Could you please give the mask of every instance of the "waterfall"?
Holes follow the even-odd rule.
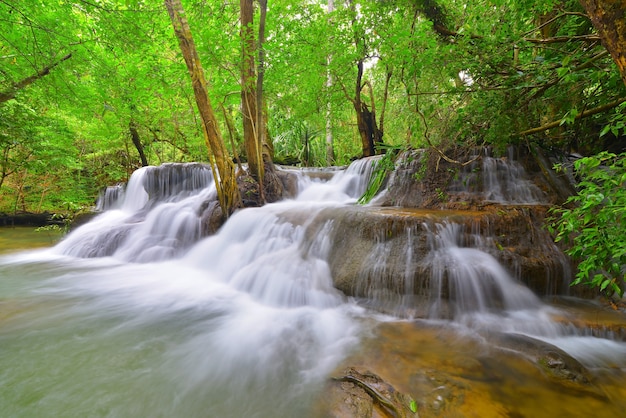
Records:
[[[375,163],[382,157],[378,156],[374,156],[356,160],[345,169],[338,171],[323,171],[321,176],[319,170],[303,169],[305,170],[291,170],[292,173],[298,173],[298,185],[299,193],[296,200],[301,201],[309,201],[314,202],[318,201],[327,203],[331,201],[343,204],[348,204],[355,203],[358,198],[365,192],[372,174],[375,168]]]
[[[535,309],[541,306],[539,299],[527,288],[515,280],[509,274],[493,256],[482,250],[484,246],[483,239],[480,235],[472,234],[473,246],[462,246],[462,226],[454,223],[436,224],[436,231],[429,231],[428,237],[431,250],[428,263],[432,266],[430,282],[432,305],[430,309],[430,317],[439,317],[443,303],[446,302],[452,305],[452,316],[457,317],[471,312],[511,311],[527,309]]]
[[[199,164],[176,164],[138,169],[116,202],[110,193],[101,213],[90,222],[73,230],[60,244],[45,253],[6,262],[0,260],[0,274],[18,287],[12,299],[25,298],[36,314],[19,315],[12,325],[21,337],[4,339],[0,360],[2,387],[13,387],[12,393],[27,393],[46,388],[30,402],[0,397],[4,412],[9,415],[86,417],[95,413],[105,416],[306,416],[325,378],[357,343],[364,327],[359,319],[366,313],[334,288],[328,262],[330,222],[316,223],[317,212],[355,203],[364,188],[367,163],[359,162],[349,169],[332,171],[324,180],[296,170],[298,190],[293,198],[262,207],[242,209],[233,214],[218,232],[208,237],[203,233],[204,215],[216,198],[210,168]],[[41,305],[48,314],[37,314]]]
[[[276,203],[236,211],[216,233],[206,233],[206,217],[217,200],[210,168],[201,164],[170,164],[136,170],[126,187],[103,192],[101,212],[92,221],[73,230],[61,243],[51,249],[0,258],[0,340],[1,401],[6,416],[142,416],[203,417],[207,416],[256,417],[309,416],[328,377],[381,320],[416,318],[472,334],[504,333],[528,335],[567,350],[594,367],[626,367],[624,343],[582,334],[576,327],[552,320],[562,312],[547,306],[507,271],[491,254],[498,249],[488,232],[470,228],[439,213],[428,213],[428,222],[409,224],[412,213],[402,223],[383,222],[365,231],[340,229],[347,209],[355,219],[372,212],[380,219],[384,214],[373,206],[355,207],[356,200],[366,189],[375,158],[352,163],[348,168],[322,171],[287,169],[296,187],[292,197]],[[334,266],[346,260],[335,258],[344,235],[368,235],[375,243],[369,248],[366,243],[342,250],[357,252],[367,248],[355,273],[358,297],[347,296],[336,288]],[[587,356],[597,348],[601,356]]]
[[[116,209],[120,203],[123,199],[124,193],[125,188],[123,184],[116,184],[118,185],[110,186],[106,187],[100,194],[97,200],[95,208],[96,212],[102,212],[111,209]]]
[[[466,166],[461,172],[458,179],[450,186],[450,192],[479,196],[483,201],[505,204],[541,204],[546,203],[545,195],[529,178],[518,158],[514,147],[508,147],[506,156],[500,157],[494,156],[489,148],[483,149],[480,159],[477,153],[469,158],[477,158],[476,161]]]
[[[105,211],[89,223],[80,227],[59,244],[56,248],[57,252],[76,257],[99,257],[112,256],[125,261],[142,262],[157,261],[177,256],[197,242],[202,235],[202,222],[210,203],[217,199],[211,170],[207,165],[195,164],[167,164],[157,167],[145,167],[135,171],[131,177],[124,193],[119,186],[111,190],[106,190],[101,206]]]

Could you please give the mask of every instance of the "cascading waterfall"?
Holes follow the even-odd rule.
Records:
[[[435,318],[439,317],[442,303],[445,301],[453,305],[452,312],[453,318],[473,312],[510,311],[526,309],[538,309],[541,305],[539,299],[527,288],[515,281],[495,258],[483,250],[482,236],[472,234],[473,246],[462,246],[462,226],[454,223],[436,224],[436,232],[432,231],[428,234],[430,249],[429,262],[431,266],[430,293],[433,302],[430,311],[430,316]]]
[[[528,177],[525,170],[517,158],[514,147],[508,147],[506,157],[494,157],[489,147],[482,150],[483,155],[474,162],[466,166],[461,172],[459,178],[449,190],[455,193],[461,193],[480,196],[484,201],[505,204],[541,204],[546,203],[545,195]],[[477,153],[470,158],[478,158]]]
[[[158,167],[144,167],[134,172],[130,180],[125,193],[116,192],[105,194],[105,202],[101,205],[109,209],[68,237],[55,248],[60,253],[77,257],[97,257],[112,256],[125,261],[148,262],[163,260],[180,254],[199,240],[202,234],[202,219],[209,202],[217,200],[211,171],[209,167],[201,164],[168,164]],[[118,201],[112,199],[112,194],[117,194]]]
[[[143,168],[135,172],[118,198],[104,197],[103,213],[71,233],[53,249],[0,258],[0,304],[5,312],[0,318],[0,384],[0,405],[7,416],[23,417],[146,416],[191,417],[278,417],[307,416],[325,378],[358,343],[364,330],[379,317],[335,289],[329,261],[334,220],[319,221],[316,214],[352,205],[365,190],[372,168],[372,158],[353,163],[349,168],[317,176],[306,170],[288,170],[297,176],[298,192],[292,199],[236,212],[216,234],[206,237],[202,229],[207,211],[216,199],[211,170],[202,164],[176,164]],[[453,325],[473,329],[530,334],[582,356],[602,346],[602,356],[583,359],[593,366],[603,362],[626,368],[624,343],[585,336],[552,321],[553,311],[512,277],[485,249],[492,244],[477,231],[464,241],[462,227],[454,222],[438,222],[410,228],[400,254],[382,234],[362,275],[364,290],[373,300],[386,301],[405,310],[415,308],[416,300],[424,296],[414,276],[426,266],[429,272],[428,318],[442,323],[441,306],[448,304]],[[428,230],[429,253],[422,259],[415,254],[420,228]],[[399,282],[388,281],[398,275]]]
[[[312,238],[306,232],[317,210],[354,203],[362,191],[367,163],[360,162],[350,169],[332,173],[330,181],[313,181],[304,173],[298,173],[299,193],[294,199],[236,212],[216,235],[201,239],[204,211],[216,197],[210,169],[202,164],[189,164],[142,168],[134,173],[118,202],[107,201],[108,210],[77,229],[51,250],[0,260],[0,296],[11,298],[15,312],[4,325],[0,316],[0,382],[7,389],[0,394],[0,405],[7,416],[69,417],[98,416],[256,417],[307,416],[312,400],[326,376],[358,341],[362,326],[356,319],[363,315],[362,309],[351,303],[334,288],[326,259],[329,248],[325,233],[333,223],[319,225],[319,233]]]
[[[543,303],[535,294],[507,271],[490,252],[496,250],[493,239],[474,226],[468,231],[464,225],[451,221],[442,221],[408,228],[402,238],[388,239],[379,235],[364,265],[354,289],[355,293],[365,297],[360,299],[363,305],[376,310],[405,318],[427,318],[438,323],[443,320],[448,321],[460,330],[471,335],[522,335],[535,340],[539,340],[560,348],[588,367],[613,367],[626,368],[626,343],[612,340],[610,335],[594,337],[588,330],[576,326],[567,320],[567,315],[559,310]],[[428,252],[420,259],[416,260],[415,236],[426,233]]]
[[[123,195],[126,187],[122,184],[116,184],[118,185],[110,186],[106,187],[101,193],[97,201],[95,210],[98,212],[103,212],[108,210],[117,208],[123,199]]]

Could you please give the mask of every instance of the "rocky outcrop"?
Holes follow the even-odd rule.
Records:
[[[498,261],[513,278],[528,287],[538,296],[569,294],[580,296],[591,292],[580,288],[572,289],[569,285],[573,278],[572,262],[553,241],[545,226],[549,208],[556,202],[562,201],[565,195],[554,192],[533,155],[526,153],[520,161],[513,151],[504,157],[476,155],[454,156],[472,162],[464,166],[452,164],[428,152],[419,150],[403,154],[397,159],[396,168],[387,181],[385,190],[376,197],[370,205],[327,209],[319,214],[316,223],[333,222],[330,241],[329,261],[335,286],[348,295],[362,298],[379,309],[394,311],[409,309],[411,316],[427,316],[433,302],[433,289],[438,292],[437,298],[446,299],[453,296],[455,286],[447,278],[449,271],[440,271],[434,260],[440,234],[442,229],[453,229],[455,236],[451,245],[463,248],[474,248],[486,253]],[[489,290],[489,297],[502,298],[501,291]]]
[[[433,210],[402,208],[356,207],[333,208],[322,211],[317,217],[316,224],[332,221],[333,226],[330,239],[329,262],[335,286],[348,295],[373,300],[397,308],[407,304],[418,310],[421,304],[426,311],[433,300],[433,277],[439,274],[434,258],[437,250],[435,238],[446,225],[456,227],[455,244],[462,248],[476,248],[491,255],[515,278],[541,296],[570,293],[569,283],[571,278],[570,262],[554,244],[542,225],[545,207],[504,206],[488,206],[480,210]],[[447,298],[449,292],[445,277],[441,296]],[[413,313],[423,317],[427,311]]]

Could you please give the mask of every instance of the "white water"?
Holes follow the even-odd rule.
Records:
[[[446,299],[453,307],[453,316],[458,317],[465,314],[507,311],[535,310],[541,307],[541,302],[530,290],[513,279],[495,258],[480,248],[484,246],[481,236],[473,235],[474,242],[472,247],[460,246],[462,226],[454,223],[436,224],[436,231],[430,231],[429,237],[431,250],[430,261],[432,265],[431,296],[434,301],[431,310],[431,317],[437,317],[440,306]]]
[[[539,204],[546,203],[545,195],[528,177],[523,167],[516,157],[514,148],[510,146],[505,157],[494,157],[488,147],[482,150],[483,155],[475,162],[465,167],[460,174],[459,179],[452,186],[450,191],[478,195],[485,201],[506,204]],[[477,158],[476,154],[470,158]]]
[[[50,251],[24,253],[0,259],[0,406],[3,416],[18,417],[282,417],[307,416],[325,378],[359,342],[367,318],[375,317],[335,290],[326,258],[331,247],[328,238],[332,222],[317,227],[317,236],[306,234],[319,209],[354,204],[366,187],[368,162],[360,161],[326,181],[299,175],[299,193],[295,199],[235,213],[215,236],[200,239],[202,216],[214,193],[210,172],[200,165],[140,169],[133,176],[120,202],[71,234]],[[622,343],[567,334],[550,320],[550,312],[529,291],[515,282],[489,255],[479,249],[460,246],[453,226],[441,226],[433,232],[432,257],[456,280],[457,323],[472,329],[492,328],[541,336],[557,344],[571,344],[571,352],[604,350],[587,361],[594,365],[609,362],[625,369]],[[489,303],[494,288],[503,300],[495,306]]]
[[[76,230],[52,250],[11,256],[0,261],[0,336],[0,408],[3,416],[20,417],[150,416],[175,417],[284,417],[308,415],[313,399],[327,375],[359,341],[363,310],[350,302],[333,287],[326,258],[328,244],[323,233],[312,241],[305,237],[306,226],[318,209],[354,203],[365,188],[358,165],[339,173],[326,183],[299,176],[300,194],[293,200],[236,212],[218,234],[199,241],[202,212],[215,194],[210,171],[202,166],[143,168],[134,174],[120,202],[107,202],[110,209]]]

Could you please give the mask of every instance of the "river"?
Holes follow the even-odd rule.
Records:
[[[195,165],[185,174],[178,167],[161,171],[144,168],[133,176],[124,196],[91,222],[75,230],[56,246],[6,253],[0,256],[0,411],[8,417],[308,417],[325,410],[325,382],[347,365],[370,369],[418,401],[421,416],[617,416],[626,409],[626,343],[610,336],[596,337],[561,326],[557,318],[574,316],[584,321],[607,310],[596,302],[562,301],[547,303],[523,293],[533,309],[519,306],[496,312],[471,312],[452,320],[395,318],[367,308],[333,288],[324,233],[307,237],[307,226],[318,210],[354,204],[366,185],[362,166],[336,174],[328,182],[301,175],[298,195],[289,201],[238,211],[214,236],[201,238],[202,203],[212,196],[210,171]],[[537,346],[519,350],[512,345],[517,334],[560,347],[584,366],[590,381],[583,383],[548,375],[530,358]],[[439,252],[437,260],[478,255],[475,249],[461,249],[450,246],[451,254]],[[39,243],[19,243],[29,233],[23,231],[8,239],[17,247],[39,247]],[[623,328],[623,314],[606,318]],[[478,258],[493,262],[482,253]]]

